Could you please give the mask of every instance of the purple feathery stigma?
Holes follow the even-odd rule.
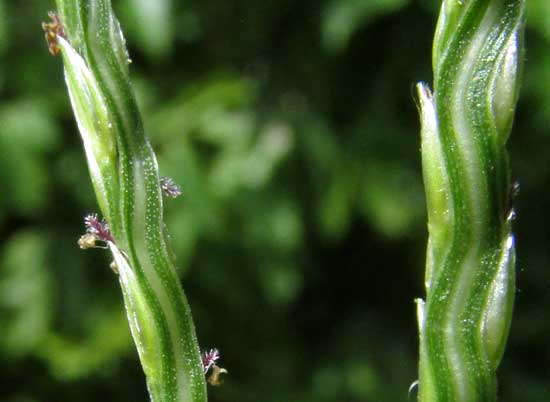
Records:
[[[181,195],[182,193],[180,186],[175,183],[174,180],[168,177],[161,177],[160,180],[160,185],[164,195],[169,196],[167,197],[175,198]]]
[[[87,233],[92,234],[96,236],[98,240],[106,242],[115,242],[112,236],[109,228],[106,222],[99,219],[97,214],[90,214],[85,217],[84,221]]]
[[[220,357],[219,351],[218,350],[214,348],[204,352],[201,355],[204,372],[206,374],[208,371],[216,362]]]

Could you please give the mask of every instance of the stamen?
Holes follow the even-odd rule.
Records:
[[[52,22],[42,22],[42,28],[45,33],[45,37],[48,47],[49,52],[53,55],[58,55],[60,51],[58,41],[58,37],[65,37],[65,34],[63,26],[59,17],[55,12],[51,11],[47,13]]]

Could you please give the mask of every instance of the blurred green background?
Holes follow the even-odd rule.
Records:
[[[184,197],[166,201],[166,218],[202,348],[219,347],[228,374],[224,386],[210,389],[210,402],[386,402],[407,401],[407,389],[416,377],[417,332],[413,299],[422,295],[426,226],[419,154],[419,125],[412,93],[416,80],[431,80],[430,47],[439,4],[438,0],[171,0],[114,0],[133,58],[131,71],[148,132],[158,154],[161,174],[171,176],[183,187]],[[108,266],[110,257],[100,250],[80,251],[75,242],[83,231],[82,216],[97,209],[63,79],[61,60],[49,56],[40,27],[54,1],[0,0],[0,373],[2,402],[126,401],[147,402],[145,384],[128,329],[117,279]],[[550,1],[529,0],[524,83],[509,147],[514,176],[522,186],[517,202],[518,287],[515,314],[507,351],[499,373],[501,402],[550,401],[550,251],[550,164]]]

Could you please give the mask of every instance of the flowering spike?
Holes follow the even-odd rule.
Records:
[[[181,187],[175,183],[173,179],[168,177],[164,177],[160,178],[160,185],[164,195],[173,198],[175,198],[181,195],[182,193]]]
[[[495,402],[497,398],[496,371],[502,357],[512,318],[515,276],[515,252],[511,224],[514,217],[513,199],[518,187],[510,185],[510,171],[505,147],[510,131],[520,81],[517,74],[521,71],[525,0],[443,0],[435,35],[433,53],[434,84],[432,92],[423,82],[418,85],[421,121],[421,148],[428,217],[428,238],[426,265],[426,298],[417,302],[420,344],[418,401],[423,402]]]
[[[51,34],[48,38],[57,39],[56,45],[63,57],[66,84],[85,150],[89,171],[103,221],[96,214],[86,217],[86,233],[78,244],[84,247],[105,247],[110,249],[115,260],[113,267],[118,273],[130,328],[146,378],[151,402],[206,402],[206,381],[191,313],[179,280],[163,219],[163,209],[156,157],[145,132],[130,80],[128,68],[128,55],[120,25],[112,9],[111,0],[55,0],[66,37]],[[165,186],[174,197],[179,191],[170,187],[170,181]]]

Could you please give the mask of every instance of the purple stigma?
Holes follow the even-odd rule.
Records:
[[[167,197],[175,198],[181,195],[182,193],[180,186],[175,183],[174,180],[168,177],[164,177],[160,178],[160,186],[162,190],[164,195],[169,196]]]
[[[105,221],[99,219],[97,214],[90,214],[85,217],[84,221],[87,233],[92,234],[96,236],[98,240],[106,242],[114,242],[114,240],[107,224]]]
[[[201,356],[204,371],[205,375],[211,367],[215,364],[220,357],[219,351],[215,348],[209,350],[202,353]]]

